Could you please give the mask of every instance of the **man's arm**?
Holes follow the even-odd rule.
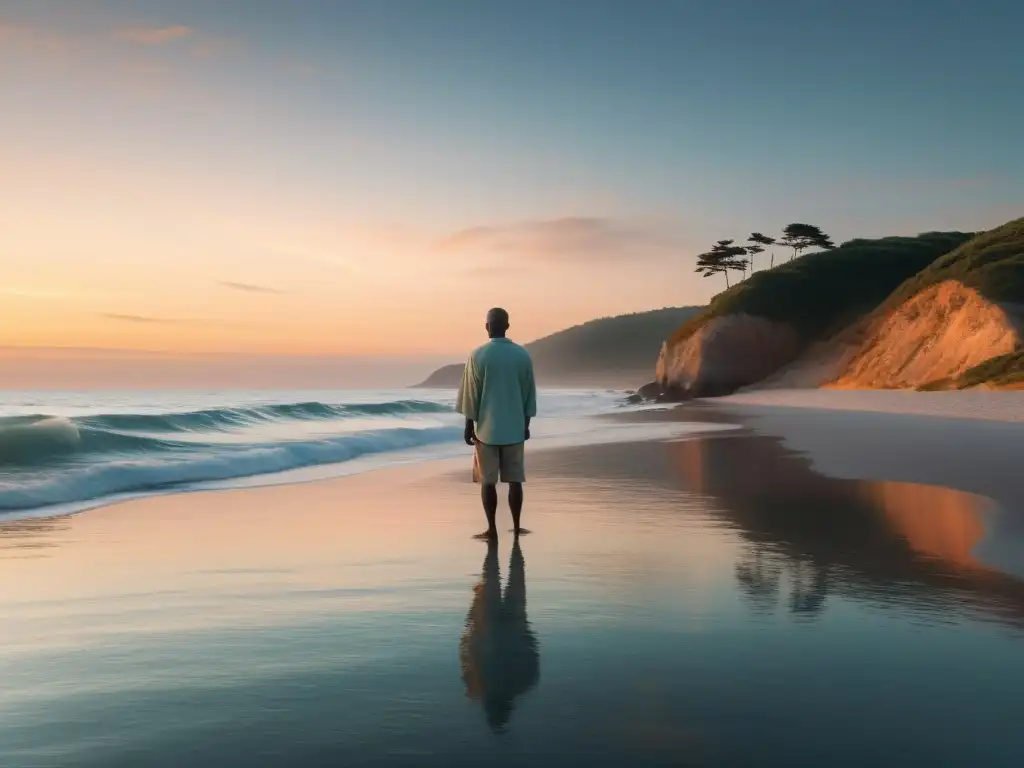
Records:
[[[525,432],[524,439],[530,439],[530,424],[532,417],[536,416],[537,410],[536,400],[537,396],[533,366],[531,357],[527,357],[526,378],[524,389],[524,400]]]
[[[479,411],[481,388],[481,383],[474,357],[471,355],[467,361],[465,366],[456,401],[456,410],[466,417],[464,433],[464,439],[467,444],[473,445],[475,441],[474,422],[479,419]]]

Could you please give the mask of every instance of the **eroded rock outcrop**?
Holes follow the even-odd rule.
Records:
[[[792,326],[745,314],[732,314],[712,318],[683,340],[663,343],[656,369],[656,379],[664,391],[677,393],[680,398],[724,395],[761,380],[794,359],[801,349],[799,336]]]

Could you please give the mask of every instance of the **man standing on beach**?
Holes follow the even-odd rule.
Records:
[[[488,524],[485,538],[497,539],[496,516],[498,500],[496,487],[499,480],[509,486],[509,503],[516,537],[523,531],[520,524],[525,477],[524,442],[530,438],[530,419],[536,415],[536,390],[532,361],[527,350],[505,337],[509,326],[509,315],[504,309],[494,308],[488,311],[485,325],[490,341],[473,351],[466,363],[456,402],[456,410],[466,417],[464,438],[466,443],[475,447],[475,458],[479,472],[482,501]]]

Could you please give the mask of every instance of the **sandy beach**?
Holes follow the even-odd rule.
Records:
[[[635,421],[729,422],[739,428],[684,437],[556,448],[531,453],[524,524],[534,532],[515,546],[507,533],[494,551],[471,537],[484,526],[467,456],[297,485],[153,497],[54,519],[23,520],[0,525],[0,600],[5,632],[0,658],[0,763],[6,766],[167,766],[583,764],[876,765],[897,753],[903,765],[1019,765],[1024,756],[1014,704],[1024,681],[1023,479],[1018,460],[1024,425],[1000,421],[721,403],[630,416]]]

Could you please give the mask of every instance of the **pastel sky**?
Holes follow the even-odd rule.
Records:
[[[705,301],[721,286],[692,274],[693,256],[715,239],[777,230],[792,220],[819,224],[836,239],[948,229],[981,230],[1019,215],[1024,205],[1022,2],[938,0],[714,0],[490,2],[486,0],[108,0],[4,0],[0,5],[0,347],[69,347],[172,352],[460,357],[480,339],[485,309],[498,303],[511,310],[514,335],[523,341],[596,316]]]

